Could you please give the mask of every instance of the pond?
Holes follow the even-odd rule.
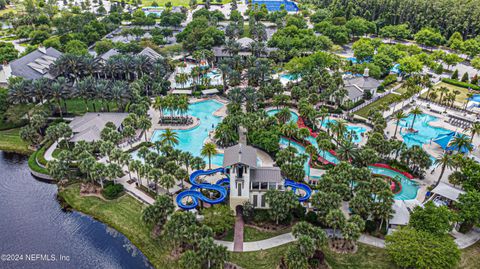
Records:
[[[0,205],[0,231],[1,237],[0,254],[42,254],[69,257],[69,261],[25,261],[24,255],[24,261],[10,262],[0,261],[0,268],[151,268],[150,264],[144,255],[124,236],[116,230],[81,213],[63,211],[56,198],[57,190],[57,185],[42,182],[35,179],[28,170],[27,158],[19,155],[0,152]]]

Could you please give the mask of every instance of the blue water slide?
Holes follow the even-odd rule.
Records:
[[[304,191],[305,193],[305,195],[298,198],[299,201],[302,202],[306,201],[311,197],[312,193],[312,192],[311,188],[307,185],[303,183],[298,183],[294,181],[289,179],[285,179],[285,181],[284,185],[286,188],[289,187],[291,188],[294,193],[295,193],[297,189],[300,189]]]
[[[190,182],[193,186],[188,190],[184,191],[178,194],[176,198],[177,205],[184,210],[188,210],[196,208],[198,205],[198,200],[211,204],[216,204],[220,203],[224,201],[228,193],[227,189],[228,189],[229,178],[224,178],[216,182],[216,184],[202,183],[196,181],[199,176],[209,175],[217,173],[224,173],[224,168],[216,168],[218,169],[206,170],[198,170],[194,172],[190,175]],[[220,195],[218,198],[212,199],[206,196],[201,193],[200,189],[207,189],[217,191]],[[192,203],[190,204],[184,204],[182,200],[186,197],[191,197]]]

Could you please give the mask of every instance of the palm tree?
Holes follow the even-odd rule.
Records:
[[[350,141],[344,141],[344,143],[340,144],[338,149],[337,152],[339,158],[345,161],[348,161],[354,159],[358,154],[358,148],[356,144]]]
[[[346,220],[345,216],[341,210],[337,209],[332,209],[334,210],[330,210],[326,217],[326,224],[333,228],[333,237],[336,238],[337,238],[336,231],[338,229],[342,229],[345,224]]]
[[[452,157],[448,152],[444,152],[443,155],[436,159],[434,163],[436,164],[434,165],[441,165],[441,172],[438,179],[436,184],[434,185],[437,186],[438,186],[444,173],[446,168],[452,169],[451,168],[453,167],[454,163]]]
[[[444,94],[447,94],[449,91],[449,89],[445,87],[441,87],[437,90],[440,92],[440,98],[439,103],[442,104]]]
[[[217,150],[215,144],[210,142],[205,144],[204,145],[201,150],[201,155],[204,156],[208,156],[209,162],[209,169],[211,169],[211,159],[212,155],[213,155],[217,154]]]
[[[148,176],[149,178],[157,184],[161,183],[161,177],[163,176],[161,170],[157,168],[153,168],[149,171]],[[158,195],[158,187],[156,187],[156,192]]]
[[[399,111],[394,115],[394,119],[396,120],[396,124],[395,131],[393,137],[396,138],[396,136],[397,130],[401,120],[405,119],[408,116],[401,110]]]
[[[178,138],[178,134],[170,129],[171,128],[168,128],[160,135],[162,144],[164,144],[172,146],[178,145],[179,141]]]
[[[472,124],[468,130],[470,133],[470,143],[472,143],[475,136],[479,134],[480,134],[480,123],[478,122],[476,122]]]
[[[410,111],[410,113],[408,114],[413,115],[413,119],[411,124],[411,128],[412,130],[417,116],[423,114],[423,112],[418,106],[414,108]]]
[[[316,160],[318,155],[318,152],[316,148],[312,145],[307,145],[309,146],[305,147],[305,152],[310,156],[311,160]],[[310,179],[310,169],[308,169],[308,176]]]
[[[51,87],[51,95],[52,97],[55,101],[57,105],[60,115],[61,118],[63,118],[63,113],[61,103],[67,93],[65,87],[65,86],[61,80],[58,80],[52,84]]]
[[[146,116],[141,116],[139,119],[138,124],[139,128],[144,132],[145,141],[147,141],[147,130],[148,130],[152,127],[152,123],[150,119]]]
[[[296,123],[294,122],[289,122],[281,126],[281,131],[287,138],[291,138],[293,137],[293,135],[297,133],[298,127]],[[288,146],[290,146],[290,139],[289,139],[289,143]]]
[[[471,101],[472,97],[473,99],[474,93],[470,92],[467,93],[467,97],[466,99],[464,108],[465,110],[467,109],[467,105],[468,105],[470,99]]]
[[[455,136],[450,143],[450,146],[454,147],[459,153],[466,149],[469,153],[472,149],[472,145],[468,136],[462,134],[458,134],[460,135]]]
[[[173,176],[169,174],[165,174],[160,177],[160,182],[162,186],[162,187],[166,188],[167,192],[168,193],[169,193],[169,189],[173,187],[175,184],[175,180],[174,176]]]
[[[281,124],[285,124],[286,122],[290,121],[291,117],[290,109],[288,107],[284,107],[286,108],[283,108],[275,114],[275,116]]]

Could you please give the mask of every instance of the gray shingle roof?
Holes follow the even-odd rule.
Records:
[[[358,98],[363,96],[363,92],[362,90],[357,87],[359,86],[353,85],[348,85],[350,86],[345,86],[345,90],[346,89],[348,94],[347,95],[350,100],[356,100]]]
[[[154,50],[149,47],[145,47],[138,55],[142,55],[146,56],[151,59],[150,60],[154,61],[160,58],[163,58],[163,56],[158,53]]]
[[[359,77],[354,77],[349,79],[345,79],[344,82],[345,86],[348,86],[355,85],[359,87],[364,90],[369,90],[377,88],[380,84],[380,81],[371,77],[361,76]]]
[[[63,54],[57,50],[53,48],[41,49],[40,48],[18,59],[11,62],[10,64],[13,76],[22,77],[26,79],[37,79],[43,77],[52,77],[49,72],[49,68],[51,64]]]
[[[251,169],[251,174],[250,178],[251,182],[283,182],[283,178],[281,174],[281,171],[279,167],[261,167],[259,168]]]
[[[73,121],[69,124],[74,134],[70,141],[74,142],[83,141],[90,142],[97,141],[101,139],[100,135],[102,130],[108,122],[111,122],[118,128],[126,117],[128,116],[128,113],[97,113],[91,112],[79,117],[75,117]]]
[[[225,149],[224,154],[223,167],[227,167],[239,163],[247,165],[254,168],[257,166],[257,156],[256,149],[252,147],[241,144],[236,145]]]
[[[111,49],[106,52],[100,55],[99,58],[100,58],[105,61],[107,61],[110,57],[120,54],[116,49]]]
[[[254,40],[248,37],[244,37],[239,39],[235,42],[238,42],[242,47],[242,48],[246,49],[249,48],[250,44],[255,42]]]

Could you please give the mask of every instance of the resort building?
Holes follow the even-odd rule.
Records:
[[[451,206],[454,202],[458,202],[458,198],[460,195],[465,193],[465,191],[461,190],[441,181],[431,192],[432,194],[427,201],[433,201],[434,204],[438,206]]]
[[[164,57],[158,53],[154,50],[149,47],[145,47],[142,51],[137,54],[137,55],[141,55],[145,56],[149,58],[152,63],[158,59],[160,59]],[[111,49],[106,52],[102,54],[97,56],[96,60],[100,63],[106,63],[111,57],[122,54],[115,49]]]
[[[276,167],[261,167],[257,165],[257,150],[253,147],[242,144],[238,144],[224,150],[224,155],[223,166],[230,179],[230,207],[234,210],[239,206],[248,201],[256,208],[264,208],[268,207],[265,198],[266,191],[270,189],[284,190],[284,180],[281,174],[280,168]]]
[[[111,122],[116,126],[118,131],[121,131],[123,128],[122,123],[124,119],[128,116],[128,113],[101,113],[92,112],[84,114],[83,116],[76,117],[71,121],[69,125],[74,135],[70,138],[70,142],[76,142],[81,141],[92,142],[97,141],[101,139],[101,132],[107,123]]]
[[[238,55],[243,57],[245,58],[252,55],[251,44],[255,42],[252,38],[244,37],[237,40],[236,41],[240,46],[240,51],[239,49]],[[227,51],[225,46],[216,46],[212,48],[215,57],[215,61],[218,62],[225,58],[229,58],[233,56],[229,51]],[[269,52],[276,50],[276,48],[270,48],[266,47],[264,53],[260,56],[265,57],[269,57],[267,56],[271,53]]]
[[[43,77],[51,79],[55,78],[50,72],[50,66],[63,54],[54,48],[47,48],[40,46],[39,48],[24,56],[18,59],[11,62],[8,67],[5,63],[2,68],[3,72],[3,76],[5,76],[7,80],[11,76],[17,77],[21,77],[25,79],[35,80]]]
[[[355,76],[349,75],[345,76],[343,80],[344,82],[344,87],[347,91],[347,95],[344,101],[349,100],[355,103],[356,102],[362,99],[367,92],[372,96],[376,93],[377,88],[379,87],[381,83],[380,81],[369,76],[369,70],[370,69],[366,68],[363,75],[359,76]]]

